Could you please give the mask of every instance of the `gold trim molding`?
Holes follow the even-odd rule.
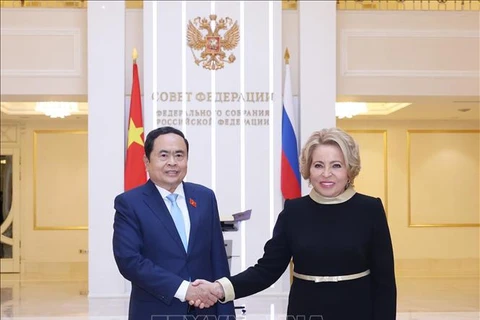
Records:
[[[87,8],[88,4],[88,0],[65,0],[61,1],[57,0],[54,1],[50,0],[43,1],[27,0],[0,0],[0,7],[7,8],[64,8],[79,9],[83,9]],[[127,9],[143,9],[143,0],[125,0],[125,5]]]
[[[354,0],[337,0],[337,10],[375,11],[480,11],[480,1],[476,0]]]
[[[43,1],[15,0],[0,0],[0,7],[9,8],[70,8],[74,9],[76,8],[80,9],[87,8],[88,4],[87,0],[54,1],[50,0]],[[143,0],[125,0],[126,9],[143,9]],[[282,0],[282,10],[296,10],[298,1],[296,0]]]
[[[285,10],[297,10],[298,1],[296,0],[282,0],[282,9]]]
[[[60,1],[43,1],[21,0],[0,0],[0,6],[4,8],[64,8],[79,9],[86,8],[86,1],[82,0]]]
[[[337,0],[337,10],[374,11],[466,11],[480,11],[480,1],[476,0]],[[88,4],[88,0],[66,0],[62,1],[58,0],[54,1],[50,0],[39,1],[31,0],[0,0],[0,7],[7,8],[66,8],[79,9],[86,8]],[[282,10],[298,10],[298,0],[282,0]],[[125,0],[125,5],[127,9],[143,9],[143,0]]]
[[[71,134],[87,134],[87,131],[83,130],[34,130],[33,135],[33,198],[33,230],[47,230],[51,231],[58,230],[88,230],[88,226],[39,226],[37,222],[38,221],[37,216],[38,215],[37,210],[37,153],[38,149],[37,140],[37,136],[40,134],[62,134],[66,133]]]
[[[443,133],[480,133],[480,130],[407,130],[407,197],[408,223],[408,227],[480,227],[480,223],[443,223],[421,224],[412,222],[411,197],[411,167],[410,163],[411,157],[411,134],[420,133],[428,134]]]

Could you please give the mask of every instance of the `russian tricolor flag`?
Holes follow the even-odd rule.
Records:
[[[301,196],[300,178],[299,163],[297,118],[298,114],[294,107],[291,85],[290,67],[287,61],[285,72],[285,79],[283,97],[282,128],[282,147],[281,170],[281,189],[284,199],[289,199],[296,198]]]

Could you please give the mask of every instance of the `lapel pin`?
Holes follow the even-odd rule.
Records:
[[[196,208],[197,205],[195,201],[194,200],[190,198],[189,201],[190,205],[191,205]]]

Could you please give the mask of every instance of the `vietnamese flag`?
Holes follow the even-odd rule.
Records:
[[[145,166],[143,162],[144,148],[144,131],[142,115],[142,111],[140,91],[140,86],[138,72],[138,67],[136,63],[136,51],[134,48],[134,53],[133,74],[130,107],[128,127],[128,140],[126,154],[124,181],[124,186],[125,192],[146,182],[146,173]]]

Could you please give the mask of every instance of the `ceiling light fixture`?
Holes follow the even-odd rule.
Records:
[[[336,116],[341,119],[342,118],[351,118],[359,114],[368,112],[367,104],[363,102],[338,102],[335,104],[335,108]]]
[[[78,107],[78,103],[74,102],[55,102],[37,102],[35,109],[37,112],[41,112],[48,116],[52,118],[64,118],[71,115],[73,113],[79,111]]]

